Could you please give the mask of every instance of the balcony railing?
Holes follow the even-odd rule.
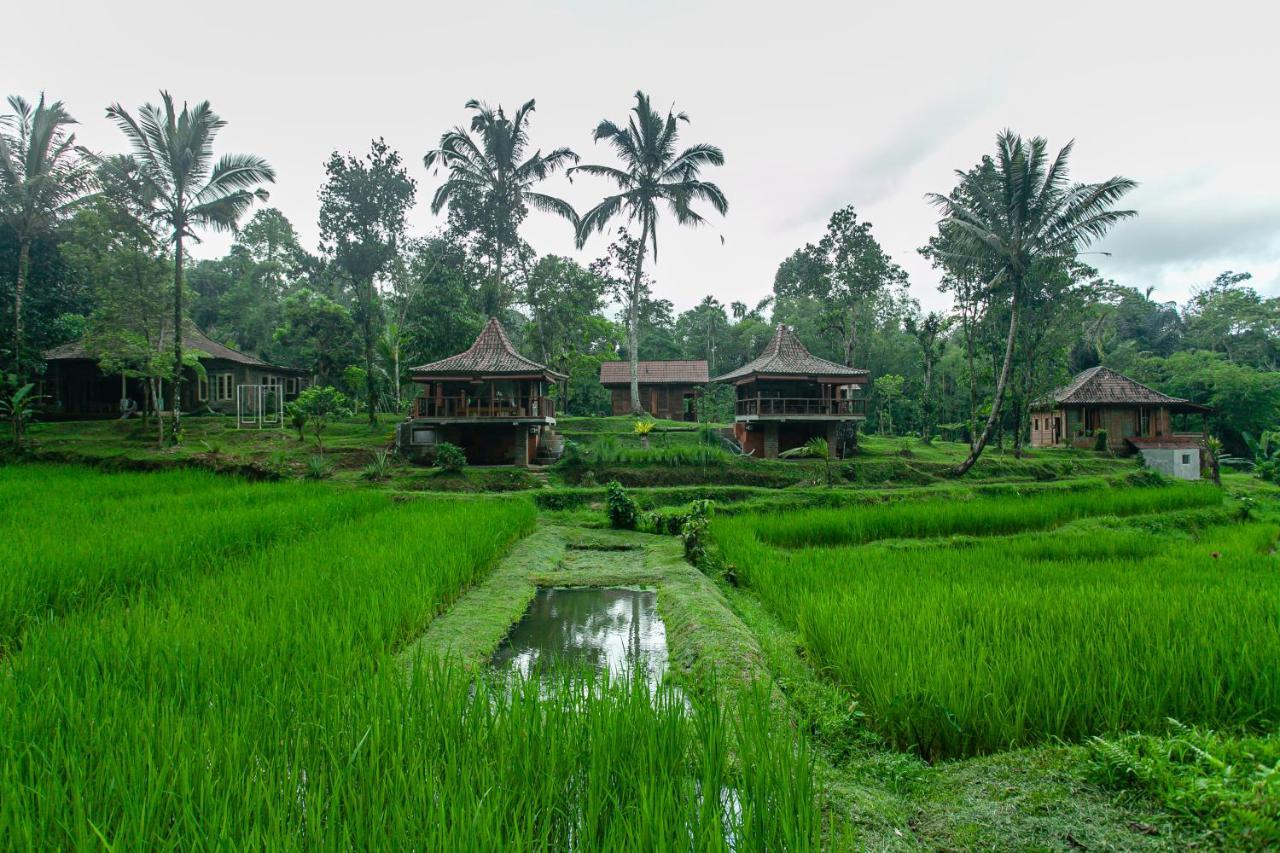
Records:
[[[755,397],[738,399],[735,406],[735,414],[741,416],[865,416],[866,403],[865,399],[795,398]]]
[[[519,418],[542,418],[555,416],[554,400],[544,396],[528,396],[505,398],[482,398],[448,397],[438,399],[433,397],[419,397],[413,401],[412,418],[473,418],[477,419],[492,418],[506,419]]]

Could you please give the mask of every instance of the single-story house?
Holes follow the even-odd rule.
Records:
[[[187,368],[183,385],[182,411],[190,412],[206,409],[233,415],[237,412],[237,387],[245,384],[278,387],[286,401],[292,399],[311,382],[308,370],[269,363],[213,341],[195,325],[188,323],[183,332],[183,346],[186,351],[196,353],[206,375],[202,376],[193,368]],[[103,373],[96,356],[88,351],[83,339],[45,351],[42,356],[47,365],[41,393],[48,399],[50,416],[84,419],[118,417],[129,407],[140,411],[146,404],[147,390],[145,380]],[[171,353],[171,336],[166,329],[157,348]],[[160,409],[167,409],[172,403],[162,398]],[[171,385],[166,383],[162,393],[167,394]]]
[[[697,403],[702,387],[708,383],[708,363],[704,360],[638,361],[638,380],[640,400],[645,411],[656,417],[674,420],[697,421]],[[630,361],[611,361],[600,364],[600,383],[611,392],[611,413],[616,416],[631,414],[630,383]]]
[[[1208,407],[1162,393],[1104,366],[1097,366],[1079,373],[1070,382],[1033,403],[1031,413],[1031,447],[1069,446],[1092,449],[1097,443],[1099,431],[1105,430],[1108,450],[1120,454],[1141,453],[1148,465],[1168,475],[1186,479],[1200,479],[1205,443],[1204,415],[1211,411]],[[1201,414],[1200,431],[1175,431],[1174,415]]]

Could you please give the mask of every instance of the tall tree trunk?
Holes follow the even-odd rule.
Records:
[[[160,398],[162,382],[159,378],[153,376],[148,379],[151,401],[148,405],[155,405]],[[157,439],[157,447],[162,448],[164,444],[164,420],[162,414],[160,413],[157,405],[156,411]]]
[[[925,359],[924,396],[921,431],[921,439],[926,442],[930,441],[932,434],[932,424],[934,404],[933,393],[933,363],[927,355]]]
[[[372,315],[374,302],[373,281],[371,276],[365,283],[364,291],[365,297],[365,307],[363,320],[365,351],[366,381],[366,392],[369,427],[376,427],[376,410],[374,376],[374,348]]]
[[[400,353],[399,326],[397,328],[397,334],[393,349],[393,371],[394,393],[396,412],[399,413],[402,405],[400,380],[399,373]]]
[[[976,442],[977,434],[977,386],[974,333],[973,325],[977,317],[970,318],[969,309],[965,307],[962,311],[962,320],[964,328],[966,344],[966,357],[968,369],[969,389],[969,443],[972,450]]]
[[[180,227],[176,230],[175,249],[175,281],[173,327],[173,348],[174,358],[172,388],[172,405],[173,423],[172,436],[175,443],[181,441],[181,399],[183,380],[183,354],[182,335],[184,271],[184,250],[182,233]]]
[[[981,435],[972,447],[969,456],[951,472],[955,476],[962,476],[976,463],[999,421],[1003,400],[1011,370],[1015,348],[1019,303],[1020,282],[1015,281],[1012,295],[1009,327],[1007,336],[1003,366],[998,377],[991,409],[986,425]]]
[[[628,343],[630,378],[630,404],[632,413],[636,415],[645,414],[640,399],[638,377],[638,313],[643,260],[646,249],[646,240],[648,236],[648,222],[642,229],[633,278],[628,308]]]
[[[22,370],[21,357],[23,338],[23,302],[29,269],[30,255],[30,238],[24,236],[20,241],[17,274],[15,286],[12,352],[13,374],[20,387],[22,383]]]

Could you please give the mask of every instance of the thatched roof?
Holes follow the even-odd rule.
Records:
[[[723,382],[733,381],[754,375],[762,377],[776,376],[783,377],[801,376],[805,377],[846,379],[853,381],[869,375],[869,370],[844,366],[812,355],[798,338],[792,328],[781,323],[772,338],[759,357],[737,369],[716,377],[714,381]]]

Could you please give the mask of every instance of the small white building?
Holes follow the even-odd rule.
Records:
[[[1188,480],[1201,480],[1202,452],[1203,448],[1202,443],[1198,438],[1189,436],[1171,436],[1160,438],[1129,438],[1130,443],[1136,446],[1143,459],[1146,466],[1167,476]]]

